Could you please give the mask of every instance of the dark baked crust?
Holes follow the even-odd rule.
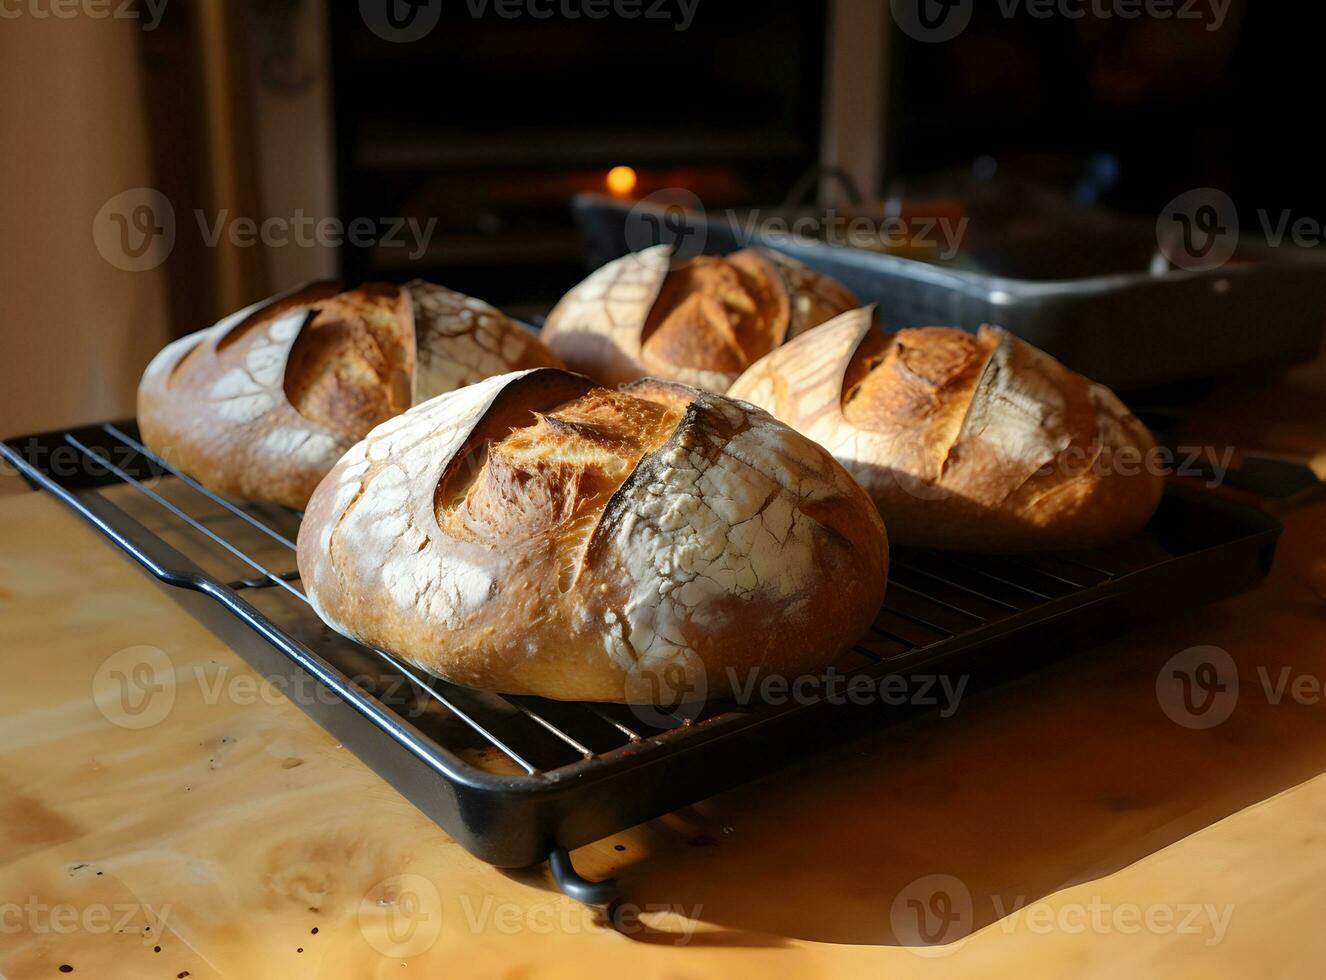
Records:
[[[704,256],[673,262],[668,246],[659,246],[621,258],[601,268],[563,298],[549,316],[542,335],[548,345],[567,365],[607,385],[618,385],[648,376],[662,377],[718,393],[723,393],[743,370],[788,339],[856,306],[858,301],[841,285],[789,257],[760,248],[747,248],[724,257]]]
[[[751,670],[789,675],[823,670],[857,640],[876,613],[885,587],[887,544],[882,523],[865,492],[824,451],[766,414],[728,399],[675,384],[648,382],[619,393],[593,387],[585,378],[552,369],[496,377],[441,397],[379,427],[344,457],[312,497],[298,538],[299,569],[308,595],[323,619],[346,635],[400,655],[439,676],[471,686],[564,699],[651,703],[682,681],[689,692],[723,696]]]
[[[139,422],[147,445],[213,489],[301,509],[318,482],[344,452],[375,425],[428,398],[512,369],[561,364],[530,332],[484,302],[419,280],[406,287],[370,284],[342,294],[334,283],[318,283],[247,309],[167,347],[151,362],[139,388]]]
[[[301,509],[318,482],[344,452],[375,425],[408,408],[412,400],[415,357],[414,326],[408,297],[395,285],[368,285],[349,293],[338,293],[333,283],[319,283],[237,313],[213,327],[170,344],[150,363],[138,390],[138,420],[145,444],[164,459],[218,491]]]
[[[872,495],[895,543],[987,552],[1037,551],[1102,546],[1133,535],[1145,525],[1159,503],[1164,479],[1145,463],[1156,446],[1147,430],[1108,389],[1092,382],[1003,330],[985,326],[975,335],[954,328],[926,327],[885,334],[874,327],[873,309],[855,310],[771,353],[734,383],[730,394],[766,409],[829,449]]]

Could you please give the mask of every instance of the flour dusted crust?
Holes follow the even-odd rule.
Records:
[[[374,285],[341,294],[333,283],[320,283],[242,310],[208,329],[177,340],[161,351],[147,367],[138,391],[138,420],[144,443],[158,455],[213,490],[300,508],[333,463],[374,425],[410,407],[413,395],[415,340],[409,301],[396,286]]]
[[[542,330],[542,339],[570,368],[587,373],[603,384],[613,386],[639,379],[644,373],[640,366],[641,331],[672,264],[671,248],[663,244],[636,253],[632,253],[599,268],[562,298],[548,317]]]
[[[344,457],[314,494],[299,532],[298,553],[303,585],[322,619],[350,637],[395,653],[441,677],[475,687],[565,699],[652,703],[670,699],[658,680],[686,676],[690,695],[722,696],[751,669],[790,675],[821,670],[854,642],[874,618],[884,591],[888,548],[882,524],[867,495],[827,453],[760,410],[684,386],[648,380],[618,393],[561,370],[539,369],[496,377],[432,400],[378,427]]]
[[[334,283],[319,283],[255,305],[166,347],[150,362],[139,388],[139,424],[147,446],[213,490],[300,508],[337,459],[375,425],[428,398],[512,369],[560,365],[535,337],[487,303],[418,280],[407,287],[369,285],[341,294]]]
[[[413,304],[418,346],[418,374],[416,384],[416,403],[499,374],[537,367],[562,367],[561,361],[545,347],[536,336],[484,301],[418,279],[407,285]]]
[[[980,551],[1032,551],[1101,546],[1131,536],[1146,524],[1159,502],[1163,480],[1145,465],[1155,446],[1149,432],[1108,389],[1071,372],[1053,358],[997,327],[983,327],[976,336],[952,328],[915,328],[888,335],[875,328],[872,308],[850,312],[771,353],[737,380],[729,394],[764,408],[831,451],[868,491],[880,509],[894,543]]]
[[[662,245],[624,256],[600,268],[563,298],[547,319],[542,338],[571,368],[587,373],[604,384],[617,385],[651,375],[722,393],[745,368],[778,345],[857,305],[857,301],[843,286],[790,258],[769,250],[749,247],[725,257],[701,256],[685,260],[674,259],[668,246]]]

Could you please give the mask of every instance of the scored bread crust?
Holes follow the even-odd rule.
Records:
[[[480,300],[422,280],[415,280],[406,285],[413,301],[418,351],[418,372],[415,404],[495,375],[537,367],[564,367],[562,363],[536,336],[498,309]]]
[[[144,443],[160,457],[213,490],[300,508],[335,461],[375,424],[409,407],[412,400],[415,353],[413,320],[408,299],[398,287],[372,284],[350,293],[339,293],[335,283],[321,282],[241,310],[212,327],[177,340],[159,352],[146,369],[138,391],[138,422]]]
[[[839,283],[782,254],[762,248],[745,248],[722,259],[702,257],[686,260],[674,259],[670,245],[660,245],[620,257],[599,269],[565,295],[549,315],[541,338],[568,366],[612,387],[651,375],[721,393],[758,357],[838,314],[856,307],[859,302]],[[705,330],[693,324],[669,324],[668,337],[659,337],[660,302],[670,294],[669,281],[699,267],[711,267],[733,279],[725,289],[706,292],[708,284],[697,284],[694,302],[707,316]],[[736,337],[725,324],[752,315],[761,323],[755,335]]]
[[[698,695],[723,696],[752,669],[788,676],[819,670],[836,660],[866,630],[883,598],[888,544],[878,514],[865,493],[826,452],[763,412],[693,388],[653,380],[610,393],[581,376],[553,368],[494,377],[428,402],[376,428],[340,461],[311,498],[298,539],[298,561],[305,592],[324,621],[351,638],[393,653],[441,677],[474,687],[572,700],[657,703]]]
[[[843,313],[859,307],[859,300],[847,287],[831,277],[819,274],[803,263],[774,250],[764,250],[763,254],[778,267],[788,286],[791,298],[789,326],[785,337],[774,346],[787,342]]]
[[[873,307],[854,310],[778,349],[753,366],[733,386],[729,394],[765,409],[830,450],[875,499],[894,543],[983,552],[1009,552],[1099,547],[1137,534],[1154,513],[1163,490],[1163,478],[1146,465],[1156,446],[1149,432],[1108,389],[1069,370],[1053,358],[999,328],[985,326],[975,336],[953,328],[912,328],[890,335],[876,329]]]
[[[484,378],[518,369],[561,364],[531,332],[480,300],[420,280],[403,287],[371,284],[344,294],[334,282],[320,282],[251,306],[166,347],[150,362],[138,390],[138,418],[146,446],[214,490],[300,509],[336,460],[376,424],[424,400]]]

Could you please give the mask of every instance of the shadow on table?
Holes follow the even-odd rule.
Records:
[[[788,938],[834,943],[911,945],[954,941],[1066,886],[1106,876],[1257,802],[1312,778],[1326,769],[1326,733],[1318,706],[1274,695],[1285,674],[1326,679],[1326,604],[1305,582],[1304,572],[1326,539],[1326,507],[1295,515],[1270,582],[1259,591],[1179,616],[967,703],[956,715],[895,729],[587,848],[577,858],[587,876],[618,875],[627,903],[671,906],[703,923],[689,945],[778,946]],[[1158,700],[1157,677],[1173,655],[1202,644],[1226,649],[1238,667],[1239,691],[1228,720],[1202,731],[1174,722]],[[677,942],[679,935],[639,932],[646,942]]]

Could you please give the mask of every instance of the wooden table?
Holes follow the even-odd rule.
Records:
[[[472,977],[989,976],[1318,976],[1326,957],[1326,710],[1326,504],[1293,508],[1272,579],[1261,591],[1174,618],[967,705],[956,717],[895,731],[579,850],[574,859],[588,877],[617,875],[642,912],[624,935],[554,890],[545,870],[506,873],[477,862],[182,612],[82,524],[41,494],[0,496],[0,704],[0,973],[9,978],[74,977]],[[1174,654],[1205,643],[1227,649],[1239,667],[1240,695],[1228,721],[1207,730],[1174,724],[1157,702],[1156,675]],[[1310,454],[1326,450],[1322,378],[1301,371],[1274,397],[1261,393],[1250,407],[1222,401],[1225,423],[1258,445]],[[148,728],[125,727],[107,698],[115,654],[140,645],[159,649],[176,674],[174,702]],[[971,915],[945,946],[906,945],[898,912],[937,883]]]

